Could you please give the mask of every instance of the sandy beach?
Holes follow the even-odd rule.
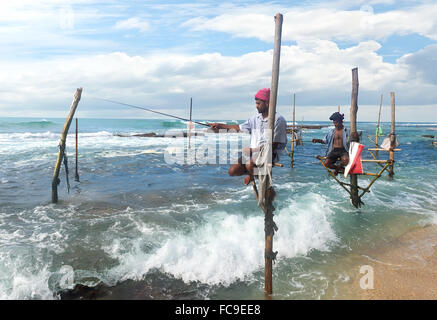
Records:
[[[419,227],[407,232],[386,246],[374,249],[368,253],[353,257],[353,259],[359,262],[350,273],[351,277],[341,294],[341,299],[374,300],[432,300],[437,299],[437,225],[427,225],[423,227]],[[360,273],[360,269],[363,265],[370,266],[373,270],[373,289],[362,289],[360,284],[365,282],[362,278],[370,275],[367,269]]]

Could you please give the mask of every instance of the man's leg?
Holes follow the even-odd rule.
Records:
[[[333,160],[332,158],[327,158],[325,161],[325,166],[331,169],[334,169],[334,175],[338,175],[338,173],[344,172],[344,166],[340,165],[336,166],[338,165],[335,164],[338,159]],[[343,163],[343,159],[341,158],[342,159],[342,163]],[[347,165],[347,162],[346,163]]]
[[[338,167],[335,164],[336,160],[332,160],[331,158],[327,158],[325,161],[325,166],[331,169],[335,169]]]
[[[228,171],[228,174],[231,176],[240,176],[246,174],[247,172],[246,166],[241,164],[235,164],[231,165]]]
[[[246,164],[243,164],[243,160],[241,156],[238,160],[238,163],[234,164],[231,165],[228,171],[228,174],[231,176],[241,176],[248,173],[248,171],[246,167]]]
[[[348,165],[349,161],[349,157],[348,153],[346,153],[341,156],[341,164],[342,165],[338,166],[338,172],[344,172],[344,168]]]
[[[242,164],[242,158],[239,158],[238,163],[236,164],[232,164],[228,170],[228,174],[231,176],[241,176],[245,174],[247,174],[243,181],[245,185],[248,185],[253,179],[253,175],[254,165],[253,161],[250,161],[245,164]]]
[[[248,174],[244,179],[243,182],[245,185],[249,185],[250,182],[254,179],[253,174],[254,169],[255,165],[251,158],[251,160],[245,164],[246,169]]]

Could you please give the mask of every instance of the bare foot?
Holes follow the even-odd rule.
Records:
[[[250,175],[248,175],[244,178],[243,182],[246,186],[250,184],[249,183],[253,180],[253,177]]]

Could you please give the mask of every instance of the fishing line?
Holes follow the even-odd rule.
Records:
[[[97,100],[99,100],[104,101],[112,103],[126,106],[143,110],[162,115],[174,118],[185,121],[190,122],[190,121],[191,120],[180,117],[161,112],[157,111],[147,108],[130,104],[125,103],[117,101],[106,99],[94,97],[90,97]],[[191,121],[191,122],[208,127],[211,127],[207,124],[195,121]]]

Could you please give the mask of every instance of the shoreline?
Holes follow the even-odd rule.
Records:
[[[338,298],[348,300],[436,300],[437,298],[437,224],[416,227],[406,232],[396,239],[385,246],[373,249],[356,257],[358,261],[349,273],[351,275],[350,280],[342,286],[343,294]],[[369,277],[373,271],[373,289],[362,289],[360,283],[370,285]],[[359,271],[365,266],[362,273]]]

